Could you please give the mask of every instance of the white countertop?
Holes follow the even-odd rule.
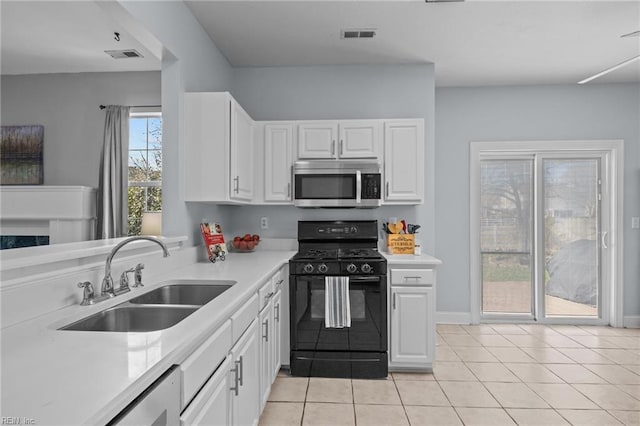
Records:
[[[296,253],[292,250],[264,250],[251,253],[230,253],[224,262],[191,264],[178,268],[152,284],[105,302],[92,306],[75,305],[2,329],[2,395],[1,404],[3,417],[26,417],[34,420],[36,424],[58,425],[103,424],[110,420],[172,365],[180,363],[255,292],[263,282],[273,274]],[[235,285],[182,321],[168,329],[145,333],[62,331],[58,328],[125,301],[174,279],[217,279],[238,281]],[[385,255],[389,264],[439,265],[441,261],[428,255]]]
[[[442,264],[441,260],[431,256],[427,254],[415,255],[410,254],[404,255],[395,255],[382,252],[386,259],[388,265],[408,264],[423,265],[433,266]]]
[[[191,264],[175,270],[156,283],[93,306],[75,305],[2,330],[2,417],[30,417],[37,424],[57,425],[102,424],[107,422],[173,364],[180,363],[247,299],[258,287],[295,253],[283,250],[248,253],[230,253],[224,262]],[[235,285],[182,321],[169,329],[145,333],[61,331],[57,328],[93,314],[154,288],[171,279],[226,279],[238,281]]]

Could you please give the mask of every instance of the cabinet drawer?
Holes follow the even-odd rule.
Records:
[[[391,285],[397,285],[410,286],[417,285],[415,286],[434,285],[434,271],[430,269],[391,269]]]
[[[259,310],[259,306],[258,295],[254,294],[249,301],[248,301],[231,316],[232,326],[232,341],[235,342],[239,339],[250,324],[257,317]]]
[[[260,287],[258,295],[259,295],[259,305],[261,309],[267,305],[274,292],[273,281],[271,277],[267,282]]]
[[[208,380],[200,392],[189,406],[180,416],[181,426],[212,425],[226,425],[230,424],[229,413],[229,398],[228,373],[231,362],[231,358],[229,355],[220,366],[213,376]]]
[[[188,357],[186,361],[181,364],[183,390],[182,403],[182,409],[188,404],[203,384],[229,352],[233,343],[231,335],[231,321],[227,320],[222,326]]]

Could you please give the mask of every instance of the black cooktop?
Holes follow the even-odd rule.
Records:
[[[361,247],[348,247],[326,248],[317,248],[319,247],[305,248],[303,246],[291,260],[307,260],[311,261],[316,260],[340,260],[363,259],[383,260],[385,258],[375,248]]]

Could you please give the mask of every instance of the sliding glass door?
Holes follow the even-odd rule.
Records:
[[[486,314],[509,314],[532,318],[534,304],[533,279],[534,275],[533,228],[533,216],[534,162],[531,156],[527,158],[510,157],[485,159],[481,163],[480,179],[481,191],[480,235],[482,278],[482,311]]]
[[[605,154],[576,152],[534,152],[523,154],[502,152],[481,155],[479,192],[481,295],[481,315],[484,319],[535,320],[546,322],[599,322],[603,317],[603,277],[602,251],[606,248],[608,221],[601,213],[602,196],[602,165],[606,158]]]
[[[601,236],[607,237],[601,234],[601,185],[600,172],[601,164],[599,158],[581,158],[541,156],[539,163],[541,182],[540,223],[541,245],[539,255],[542,261],[540,265],[540,276],[544,297],[540,299],[541,311],[545,317],[561,318],[566,317],[599,318],[600,301],[602,292],[601,265]]]

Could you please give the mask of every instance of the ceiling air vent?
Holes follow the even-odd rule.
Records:
[[[134,49],[128,49],[126,50],[106,50],[105,52],[113,58],[115,59],[134,58],[141,58],[144,56]]]
[[[376,29],[350,29],[346,30],[341,30],[341,38],[346,39],[356,39],[361,38],[370,39],[375,37],[376,33]]]

